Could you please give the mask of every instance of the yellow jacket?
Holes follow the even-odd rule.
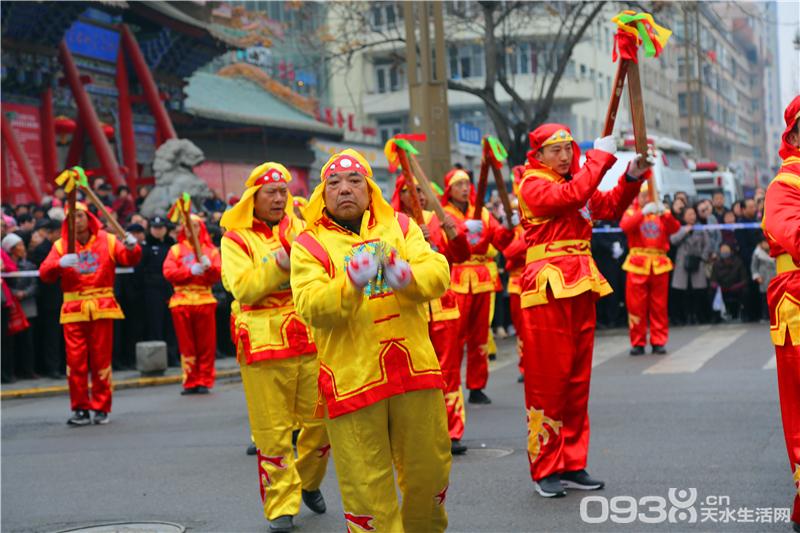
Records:
[[[323,214],[300,235],[292,248],[291,265],[291,284],[298,312],[310,326],[318,346],[321,365],[319,384],[330,418],[351,412],[392,396],[415,390],[444,387],[441,371],[427,331],[427,302],[443,295],[449,284],[449,267],[444,256],[433,251],[417,225],[405,215],[386,216],[381,223],[366,210],[359,235],[344,229]],[[385,282],[379,269],[378,278],[359,291],[351,282],[346,269],[352,255],[368,249],[376,250],[382,244],[387,251],[393,249],[412,266],[413,279],[407,287],[396,293]]]
[[[280,267],[274,257],[281,246],[290,246],[296,235],[303,230],[303,221],[287,214],[274,231],[262,222],[255,220],[250,228],[229,230],[224,235],[221,242],[223,284],[233,295],[237,303],[233,328],[233,339],[241,363],[250,364],[261,360],[283,358],[315,353],[316,349],[307,327],[296,311],[289,282],[289,273]]]

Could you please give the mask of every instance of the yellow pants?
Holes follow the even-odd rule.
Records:
[[[491,326],[493,319],[495,311],[496,301],[496,293],[492,291],[490,299],[490,305],[489,322],[488,327],[489,331],[487,347],[487,354],[496,354],[497,350],[493,330]]]
[[[318,395],[317,379],[319,370],[319,363],[316,355],[263,361],[241,366],[241,375],[246,398],[252,435],[258,451],[257,455],[260,485],[265,517],[270,520],[285,515],[298,515],[300,507],[301,490],[317,490],[321,484],[326,471],[330,447],[323,420],[313,416]],[[300,428],[297,444],[297,458],[292,445],[292,433],[296,426]]]
[[[448,522],[445,505],[451,463],[450,442],[442,390],[428,389],[394,396],[348,414],[326,420],[341,493],[347,528],[350,532],[371,531],[399,533],[444,532]],[[397,481],[402,497],[402,509],[399,509],[393,467],[397,472]]]

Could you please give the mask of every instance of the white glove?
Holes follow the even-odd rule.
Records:
[[[207,256],[203,255],[200,259],[200,263],[204,266],[205,269],[207,269],[211,266],[211,262],[209,258]]]
[[[404,260],[393,255],[384,265],[384,275],[389,286],[395,290],[399,290],[405,288],[410,282],[412,278],[412,272],[409,264]]]
[[[642,210],[642,213],[646,215],[655,214],[658,212],[658,207],[656,203],[654,202],[650,202],[646,204]]]
[[[348,265],[347,273],[353,285],[360,289],[367,285],[370,281],[376,278],[378,271],[378,264],[373,254],[366,252],[360,252],[352,257]]]
[[[615,136],[611,135],[605,137],[597,138],[594,142],[593,148],[596,150],[602,151],[612,155],[616,153],[617,149],[617,141]]]
[[[126,233],[125,236],[124,241],[124,245],[129,249],[133,249],[138,243],[135,237],[130,233]]]
[[[283,247],[278,249],[275,255],[276,261],[280,268],[286,271],[290,271],[290,259],[289,255]]]
[[[647,171],[651,167],[655,164],[655,154],[649,149],[647,156],[645,159],[646,166],[641,169],[639,163],[642,158],[642,154],[637,154],[630,162],[626,170],[627,175],[637,179],[642,177]]]
[[[518,212],[513,212],[511,218],[511,222],[512,226],[516,226],[520,224],[520,218]]]
[[[73,253],[69,253],[62,256],[59,261],[60,268],[72,268],[78,265],[79,261],[79,257],[78,254]]]
[[[200,263],[195,263],[191,265],[190,270],[192,275],[197,276],[202,276],[205,271],[205,266]]]
[[[483,230],[483,224],[482,220],[468,219],[470,220],[466,220],[465,225],[469,233],[480,234]]]
[[[657,202],[656,201],[657,213],[659,216],[662,215],[666,212],[666,207],[663,203]]]
[[[612,256],[615,260],[620,258],[623,255],[624,251],[621,245],[618,241],[614,241],[611,248],[612,252]]]

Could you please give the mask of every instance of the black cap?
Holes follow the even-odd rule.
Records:
[[[159,216],[155,216],[150,220],[149,225],[152,227],[165,227],[169,224],[167,224],[167,219],[163,217]]]
[[[144,227],[140,224],[136,223],[131,223],[133,224],[130,224],[125,228],[127,232],[145,232],[145,231]]]
[[[102,190],[106,191],[106,190],[110,191],[114,191],[113,190],[112,186],[108,183],[102,183],[98,188],[98,190]]]

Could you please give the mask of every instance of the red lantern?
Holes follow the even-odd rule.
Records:
[[[73,134],[77,128],[77,124],[76,121],[68,117],[62,115],[55,118],[54,121],[55,131],[59,136],[59,143],[63,145],[67,143],[67,137]]]
[[[109,124],[103,123],[101,121],[101,127],[103,132],[107,139],[112,140],[114,140],[115,135],[115,131],[114,127]]]

